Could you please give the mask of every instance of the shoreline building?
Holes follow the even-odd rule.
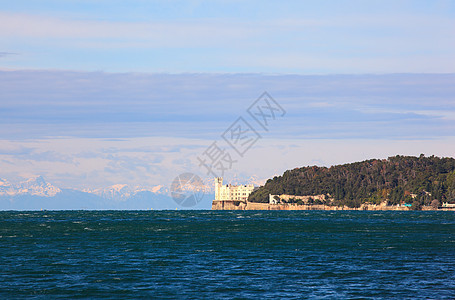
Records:
[[[239,185],[223,184],[223,178],[218,176],[215,180],[215,201],[238,201],[247,202],[248,197],[255,189],[254,184],[243,185]]]

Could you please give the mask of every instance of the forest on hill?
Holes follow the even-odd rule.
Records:
[[[396,156],[381,160],[375,159],[329,167],[309,166],[286,171],[282,176],[277,176],[269,180],[250,195],[248,201],[266,203],[269,199],[269,194],[276,195],[286,194],[300,196],[319,195],[323,194],[328,196],[325,204],[336,205],[346,205],[350,207],[358,207],[365,202],[378,204],[386,200],[389,205],[404,204],[412,204],[413,209],[420,209],[422,205],[435,205],[444,202],[455,203],[455,158],[425,157],[422,153],[419,157],[407,156]]]

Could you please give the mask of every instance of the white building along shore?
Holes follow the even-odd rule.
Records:
[[[253,184],[243,185],[233,185],[229,184],[223,185],[223,178],[218,176],[215,180],[215,200],[219,201],[234,200],[246,202],[249,196],[253,191],[255,189]]]

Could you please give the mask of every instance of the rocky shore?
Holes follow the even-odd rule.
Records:
[[[386,203],[382,203],[378,205],[374,204],[363,204],[357,208],[353,208],[345,206],[313,205],[315,204],[309,205],[306,204],[302,205],[285,203],[287,204],[276,204],[248,202],[233,200],[212,200],[212,210],[341,210],[364,211],[407,211],[412,210],[411,207],[398,205],[386,205]],[[420,210],[431,211],[429,210],[448,211],[455,211],[454,209],[444,208],[435,208],[431,206],[423,206]]]

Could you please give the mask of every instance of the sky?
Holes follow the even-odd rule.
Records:
[[[292,168],[310,165],[331,165],[396,155],[425,155],[455,156],[455,1],[105,1],[0,1],[0,177],[13,181],[40,175],[61,188],[93,189],[123,183],[135,186],[169,186],[175,176],[185,172],[192,172],[211,179],[199,159],[215,143],[236,162],[223,174],[227,181],[233,180],[261,182]],[[260,136],[242,156],[226,142],[226,134],[240,117]],[[247,112],[265,90],[282,109],[265,129]]]
[[[1,55],[3,69],[48,69],[115,72],[159,72],[169,73],[194,72],[331,74],[416,72],[451,73],[455,67],[454,53],[455,1],[362,1],[358,0],[344,1],[152,1],[139,0],[125,1],[19,0],[15,1],[1,1],[0,18]]]

